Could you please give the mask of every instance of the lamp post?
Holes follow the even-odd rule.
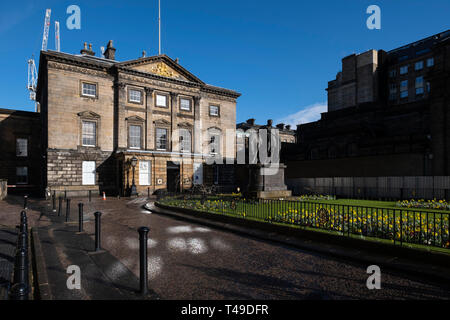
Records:
[[[131,160],[132,172],[132,181],[131,192],[131,196],[137,195],[137,192],[135,182],[135,168],[137,164],[138,159],[134,156],[133,157]]]

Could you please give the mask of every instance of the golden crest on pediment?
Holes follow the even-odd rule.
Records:
[[[178,75],[174,72],[165,64],[161,62],[160,62],[153,66],[152,68],[152,72],[158,75],[166,77],[177,77]]]

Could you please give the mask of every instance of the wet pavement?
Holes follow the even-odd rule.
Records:
[[[43,226],[38,229],[46,264],[49,283],[53,285],[53,299],[136,299],[134,292],[138,287],[139,257],[138,226],[150,227],[148,247],[149,286],[151,290],[150,299],[446,299],[450,299],[450,288],[421,279],[382,269],[381,290],[367,290],[366,283],[368,266],[324,255],[203,226],[163,215],[152,213],[142,208],[147,199],[109,199],[105,201],[94,199],[92,203],[85,202],[85,234],[77,234],[77,200],[72,201],[71,216],[72,224],[64,224],[64,216],[58,217],[44,201],[32,203],[29,215],[35,226]],[[102,211],[102,247],[106,251],[98,255],[92,255],[94,232],[93,212]],[[81,269],[82,289],[76,292],[66,288],[65,282],[68,276],[65,271],[69,265],[78,263]],[[44,216],[37,211],[45,210]]]

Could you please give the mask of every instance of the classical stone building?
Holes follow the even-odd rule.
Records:
[[[120,62],[115,59],[115,48],[110,40],[102,57],[96,57],[90,46],[85,46],[80,55],[49,51],[41,52],[37,96],[40,106],[42,129],[43,185],[53,190],[94,190],[111,194],[128,194],[133,180],[133,161],[135,165],[134,181],[139,193],[146,193],[148,188],[153,192],[158,189],[176,190],[189,188],[194,184],[213,183],[214,175],[204,171],[205,159],[213,157],[224,159],[235,159],[235,148],[225,148],[226,144],[234,146],[234,141],[226,141],[225,131],[231,132],[230,139],[234,139],[236,116],[236,99],[241,95],[234,91],[206,84],[180,65],[178,60],[173,60],[165,55],[146,57],[144,52],[142,58]]]
[[[372,50],[358,55],[354,54],[342,59],[342,70],[337,75],[336,79],[328,83],[328,112],[322,113],[321,119],[315,122],[299,125],[297,129],[297,144],[284,146],[281,159],[287,164],[287,178],[324,177],[366,177],[389,176],[446,176],[450,174],[450,128],[448,124],[450,120],[450,31],[446,31],[387,52],[380,50]]]
[[[24,193],[29,193],[38,192],[42,181],[41,169],[40,147],[41,149],[40,134],[41,131],[39,113],[13,110],[7,109],[0,109],[0,151],[0,180],[5,179],[7,182],[9,193],[19,192]]]
[[[275,126],[278,132],[280,138],[280,142],[285,143],[296,143],[296,134],[295,130],[292,130],[290,125],[285,125],[284,123],[280,123]],[[239,131],[243,131],[245,133],[247,130],[252,129],[256,130],[267,128],[268,126],[272,127],[272,121],[273,120],[269,119],[266,125],[261,125],[255,124],[255,119],[251,118],[244,122],[238,123],[235,129],[240,130],[236,133],[239,134]]]

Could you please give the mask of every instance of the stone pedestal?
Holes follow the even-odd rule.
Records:
[[[248,197],[265,199],[276,199],[289,197],[292,195],[292,191],[288,190],[284,182],[284,171],[286,167],[285,165],[280,163],[277,168],[272,168],[268,165],[257,164],[253,165],[249,165],[249,184],[247,194]]]

